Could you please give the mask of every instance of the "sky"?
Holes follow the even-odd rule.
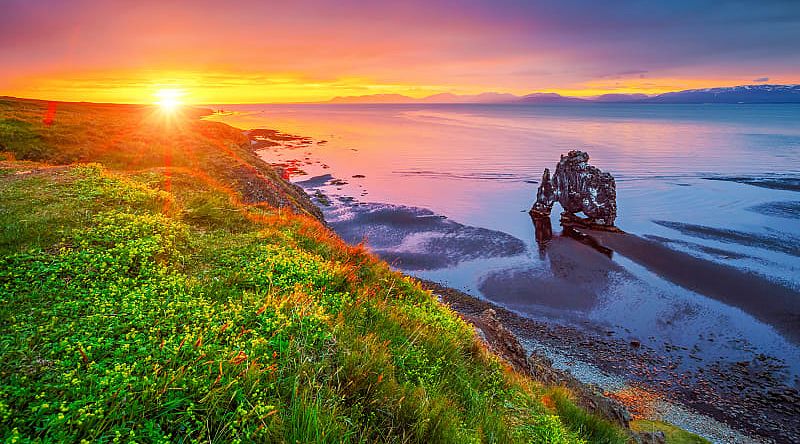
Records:
[[[683,89],[763,83],[800,84],[800,0],[675,0],[659,2],[617,0],[433,1],[282,0],[278,1],[140,0],[0,0],[0,95],[58,100],[151,103],[158,100],[158,90],[174,89],[186,103],[248,103],[321,101],[340,96],[396,93],[416,97],[445,92],[468,95],[488,91],[520,94],[552,92],[576,96],[591,96],[604,93],[658,93]]]

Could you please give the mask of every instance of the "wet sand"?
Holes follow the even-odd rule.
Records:
[[[777,201],[749,207],[748,210],[761,214],[790,219],[800,219],[800,201]]]
[[[317,188],[324,185],[328,183],[334,179],[332,175],[328,174],[316,176],[304,180],[295,182],[295,184],[300,186],[304,188]]]
[[[699,251],[714,257],[721,259],[742,259],[749,258],[748,255],[736,252],[730,250],[712,247],[695,242],[673,239],[661,236],[653,235],[644,235],[643,237],[646,239],[658,242],[667,246],[672,245],[678,245],[695,251]]]
[[[755,274],[699,258],[667,247],[660,243],[627,233],[615,233],[592,230],[584,230],[607,247],[642,265],[662,277],[680,286],[739,308],[768,324],[772,325],[793,341],[800,342],[800,293]],[[758,238],[746,238],[738,231],[735,238],[754,243],[758,242]],[[782,249],[794,249],[783,244]],[[679,227],[687,224],[674,224]],[[694,230],[695,225],[688,228]]]
[[[429,270],[450,267],[467,260],[518,255],[526,252],[526,246],[521,240],[502,232],[464,225],[448,219],[427,209],[387,204],[369,203],[356,203],[352,201],[340,204],[335,215],[329,212],[328,224],[348,243],[357,243],[366,240],[371,249],[382,258],[400,269],[409,270]]]
[[[707,177],[704,179],[711,180],[735,182],[759,187],[779,190],[796,191],[800,191],[800,177],[777,177],[773,178],[755,177]]]
[[[744,245],[749,247],[762,248],[800,257],[800,238],[794,237],[790,235],[777,233],[773,235],[754,233],[734,230],[722,229],[699,225],[679,222],[656,220],[656,224],[675,230],[687,235],[703,239],[708,239],[725,243]]]

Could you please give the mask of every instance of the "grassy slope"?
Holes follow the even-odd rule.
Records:
[[[60,103],[55,106],[55,117],[51,125],[43,125],[43,117],[47,117],[47,103],[42,101],[6,99],[0,97],[0,145],[0,150],[11,151],[18,160],[38,160],[58,164],[78,162],[99,162],[110,168],[127,172],[166,167],[195,176],[195,180],[214,182],[219,187],[228,187],[244,203],[266,202],[274,207],[289,207],[302,214],[309,214],[321,219],[321,213],[297,188],[281,180],[273,169],[259,160],[249,147],[248,139],[238,130],[223,124],[197,120],[204,110],[189,110],[180,115],[168,116],[146,106]]]
[[[473,330],[412,280],[393,271],[362,248],[346,245],[315,219],[248,201],[247,191],[230,171],[232,153],[285,193],[275,199],[301,201],[250,153],[236,130],[185,116],[169,125],[141,118],[152,111],[136,107],[61,104],[51,127],[41,124],[45,103],[0,100],[0,142],[17,157],[59,163],[92,160],[103,164],[55,166],[8,160],[0,163],[0,432],[1,441],[108,441],[427,442],[625,442],[622,432],[574,407],[561,390],[548,389],[511,371],[477,341]],[[558,403],[541,403],[556,396]]]

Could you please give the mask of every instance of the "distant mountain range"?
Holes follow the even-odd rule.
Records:
[[[574,103],[587,102],[590,100],[579,98],[563,96],[556,93],[533,93],[519,98],[513,102],[524,103],[549,104],[560,103]]]
[[[336,97],[327,103],[508,103],[517,101],[521,98],[512,94],[489,92],[473,95],[459,95],[448,93],[441,93],[418,99],[398,94],[380,94],[357,96],[352,96]]]
[[[722,88],[714,88],[690,90],[661,94],[646,100],[655,103],[800,103],[800,85],[746,85],[741,86]]]
[[[398,94],[383,94],[337,97],[325,103],[510,103],[548,104],[571,103],[726,103],[732,104],[741,103],[755,104],[760,103],[800,103],[800,85],[745,85],[741,86],[686,90],[650,96],[643,94],[606,94],[591,98],[581,98],[564,96],[554,93],[534,93],[522,96],[504,93],[488,92],[475,95],[459,95],[447,93],[438,94],[418,99]]]

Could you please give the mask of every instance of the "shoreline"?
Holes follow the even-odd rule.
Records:
[[[714,417],[711,411],[695,411],[684,409],[678,413],[664,415],[667,410],[676,411],[675,401],[669,402],[664,395],[638,382],[633,382],[618,374],[620,361],[635,362],[634,366],[643,371],[658,364],[653,350],[641,350],[641,345],[634,346],[621,340],[611,339],[576,328],[562,325],[554,325],[530,319],[471,295],[433,282],[418,279],[422,285],[469,322],[479,328],[486,323],[481,321],[485,310],[492,310],[495,318],[524,347],[524,351],[542,373],[551,378],[549,382],[580,388],[583,392],[615,401],[629,411],[632,419],[661,420],[675,425],[714,442],[737,443],[756,443],[760,441],[747,434],[755,431],[738,430]],[[595,358],[602,357],[604,362],[592,362],[589,355]],[[601,409],[596,412],[608,418],[608,412]],[[584,406],[590,409],[594,407],[584,399]],[[692,417],[696,413],[703,417]]]
[[[756,433],[768,442],[785,442],[800,431],[788,430],[788,435],[783,436],[775,430],[787,431],[786,420],[791,421],[792,409],[768,409],[784,418],[777,422],[759,427],[741,422],[749,416],[734,400],[727,399],[725,393],[704,396],[703,402],[692,399],[699,393],[691,387],[706,389],[713,384],[702,374],[690,379],[679,378],[674,368],[678,365],[655,350],[647,348],[637,341],[635,346],[619,338],[604,337],[601,332],[590,333],[570,326],[541,322],[512,312],[493,303],[441,285],[417,278],[427,289],[436,289],[437,294],[446,293],[442,300],[461,315],[476,320],[475,306],[494,310],[499,314],[500,322],[517,338],[528,347],[528,354],[534,352],[536,337],[531,336],[531,331],[541,334],[550,349],[563,351],[565,346],[555,347],[553,343],[568,338],[569,355],[575,355],[600,372],[622,380],[625,388],[630,383],[640,389],[640,395],[651,394],[664,405],[667,394],[676,402],[707,415],[707,430],[703,430],[703,425],[693,425],[686,419],[687,413],[677,416],[684,419],[682,425],[694,429],[718,442],[759,442],[744,434]],[[303,187],[316,204],[324,206],[326,200],[338,199],[341,204],[366,205],[351,198],[325,195],[318,190],[313,194],[311,189],[330,181],[340,180],[329,174],[325,177],[311,177],[297,183]],[[260,147],[267,150],[280,146],[287,141],[302,141],[291,148],[313,149],[313,144],[309,138],[284,134],[275,146]],[[733,373],[733,385],[759,384],[747,373]],[[787,392],[789,397],[785,399],[779,397],[771,403],[794,403],[796,393]],[[390,212],[385,217],[398,217],[403,224],[402,212],[408,207],[403,207]],[[766,403],[759,399],[755,408],[756,413],[763,412]],[[638,400],[618,396],[635,409]],[[358,244],[358,236],[348,236],[345,232],[344,239]],[[532,353],[538,363],[540,359],[548,360],[546,354]],[[342,227],[328,223],[339,235]],[[676,254],[690,256],[662,246],[660,247]],[[286,163],[292,168],[302,162],[298,161]],[[382,251],[372,249],[391,263]],[[716,376],[720,376],[726,369],[718,368]],[[286,164],[272,165],[279,169],[286,168]],[[735,425],[735,430],[719,421]],[[641,239],[654,245],[658,242]],[[671,377],[677,380],[669,383]],[[576,369],[568,369],[570,374]],[[309,156],[304,160],[309,163]],[[411,258],[412,262],[419,258]],[[595,382],[588,378],[589,383]]]

